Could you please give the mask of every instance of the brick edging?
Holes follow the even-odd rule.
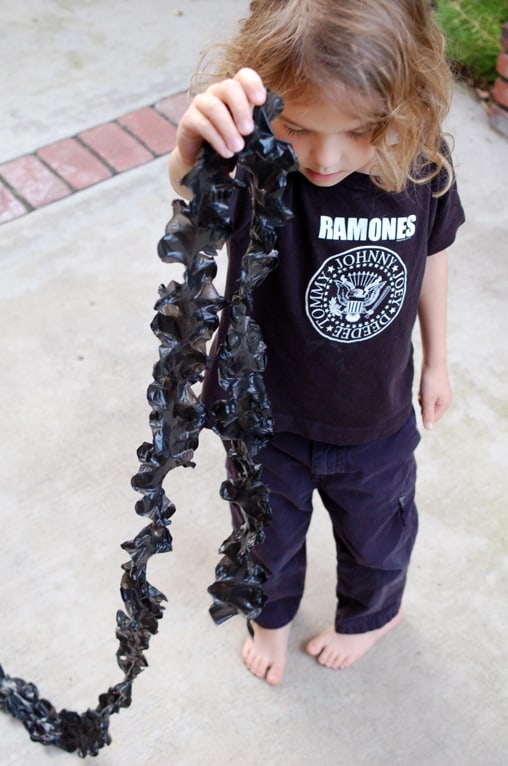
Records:
[[[177,124],[187,105],[187,94],[182,92],[158,101],[154,104],[132,111],[115,119],[40,148],[0,165],[0,224],[16,219],[33,211],[83,190],[128,170],[139,166],[168,153],[174,148]]]
[[[491,125],[500,132],[508,136],[508,21],[502,25],[500,44],[501,42],[501,51],[498,56],[496,64],[496,71],[498,75],[494,83],[492,94],[492,101],[489,118]]]

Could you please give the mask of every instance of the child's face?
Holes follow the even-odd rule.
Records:
[[[368,172],[376,151],[372,145],[373,121],[366,108],[361,110],[355,108],[353,99],[348,99],[348,93],[344,89],[344,98],[334,102],[321,96],[314,91],[304,91],[298,98],[285,100],[285,106],[282,114],[273,124],[274,133],[278,139],[289,141],[297,154],[301,173],[312,183],[321,187],[332,187],[354,172]]]

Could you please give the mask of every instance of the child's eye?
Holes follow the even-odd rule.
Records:
[[[288,134],[289,135],[293,136],[297,136],[301,135],[305,132],[303,129],[299,129],[291,128],[290,126],[286,125],[286,130]]]
[[[363,130],[349,131],[349,135],[353,138],[359,138],[357,139],[369,137],[371,133],[371,129],[367,129]]]

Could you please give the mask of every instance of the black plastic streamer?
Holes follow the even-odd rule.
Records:
[[[208,588],[214,602],[209,611],[217,624],[240,612],[255,619],[265,602],[262,586],[267,573],[251,560],[252,547],[263,540],[263,527],[271,521],[268,493],[253,457],[271,439],[272,418],[262,376],[265,366],[265,348],[258,325],[249,317],[253,290],[276,265],[275,230],[292,216],[282,203],[287,173],[296,168],[296,159],[289,145],[274,138],[269,122],[281,113],[282,100],[269,92],[265,106],[254,109],[255,127],[242,152],[229,160],[220,157],[205,144],[194,167],[182,182],[193,192],[192,202],[173,201],[173,215],[157,248],[161,260],[184,265],[184,282],[161,285],[151,328],[159,340],[159,355],[147,393],[153,440],[138,447],[139,468],[131,484],[143,497],[135,505],[136,513],[150,521],[134,539],[121,545],[131,558],[122,566],[121,595],[125,609],[117,611],[117,662],[125,677],[98,697],[98,706],[83,713],[57,709],[47,700],[41,698],[35,684],[6,675],[0,665],[0,709],[22,721],[33,741],[57,747],[82,757],[96,756],[101,748],[110,744],[109,716],[130,705],[133,680],[148,664],[144,655],[163,615],[165,596],[147,581],[147,563],[152,555],[171,551],[172,538],[168,528],[175,508],[161,486],[168,472],[178,466],[190,466],[207,413],[192,388],[210,364],[206,347],[218,325],[218,311],[230,310],[230,324],[227,337],[219,352],[220,382],[226,397],[214,405],[215,429],[225,442],[237,477],[222,484],[220,496],[241,506],[244,522],[220,547],[223,557],[216,569],[216,582]],[[235,187],[244,185],[230,175],[237,164],[248,169],[253,210],[250,244],[243,259],[241,285],[228,306],[212,284],[216,271],[215,256],[230,234],[229,203]]]

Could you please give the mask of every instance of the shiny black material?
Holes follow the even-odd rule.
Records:
[[[278,257],[274,249],[277,228],[291,218],[291,212],[285,208],[282,199],[288,172],[297,169],[296,158],[290,146],[274,138],[269,121],[280,113],[282,101],[271,95],[265,110],[258,110],[258,129],[247,139],[245,148],[237,161],[248,170],[254,211],[248,248],[243,258],[240,284],[229,305],[230,321],[227,335],[219,353],[219,381],[227,397],[214,405],[215,428],[227,445],[229,456],[235,465],[237,479],[224,482],[220,490],[224,500],[233,501],[240,507],[244,521],[221,546],[222,559],[216,569],[216,581],[208,589],[214,601],[210,611],[215,622],[220,623],[239,612],[252,619],[258,615],[266,600],[262,587],[268,572],[253,562],[250,555],[253,546],[263,541],[263,529],[271,520],[267,488],[262,482],[259,467],[253,459],[258,450],[269,442],[273,426],[270,406],[263,381],[265,365],[265,347],[259,326],[249,315],[253,291],[277,265]]]
[[[281,112],[282,100],[270,93],[265,106],[255,109],[255,129],[241,153],[230,160],[219,157],[207,144],[202,149],[195,166],[182,181],[193,192],[192,202],[174,201],[173,215],[157,248],[162,261],[184,265],[184,282],[160,286],[152,328],[159,341],[159,355],[147,393],[153,442],[142,444],[138,450],[139,467],[131,485],[142,496],[134,510],[148,522],[134,539],[121,544],[131,559],[122,565],[121,595],[124,609],[117,612],[118,664],[124,674],[123,680],[99,696],[97,708],[81,714],[65,710],[57,712],[50,702],[41,698],[35,685],[6,675],[0,665],[0,708],[23,722],[32,740],[83,756],[95,755],[109,742],[109,716],[130,705],[133,680],[148,664],[144,654],[163,614],[165,596],[146,580],[147,564],[152,555],[171,551],[172,539],[168,529],[175,508],[161,486],[168,472],[177,466],[190,466],[207,413],[192,388],[210,364],[205,347],[218,325],[218,311],[229,309],[232,321],[224,344],[220,351],[220,381],[226,397],[213,406],[217,432],[225,441],[239,478],[222,483],[221,496],[240,505],[245,521],[221,546],[223,557],[216,569],[216,582],[208,588],[214,602],[209,612],[218,624],[240,611],[250,618],[259,614],[265,599],[262,588],[267,573],[251,561],[250,552],[263,538],[263,528],[270,520],[268,493],[253,457],[270,440],[272,419],[262,377],[265,366],[265,348],[258,325],[248,316],[254,289],[276,265],[275,230],[292,216],[281,202],[288,172],[296,168],[296,159],[289,145],[274,138],[269,122]],[[212,283],[217,271],[214,256],[232,231],[227,207],[238,181],[230,176],[237,163],[248,169],[254,209],[249,249],[244,257],[241,285],[228,307]]]

